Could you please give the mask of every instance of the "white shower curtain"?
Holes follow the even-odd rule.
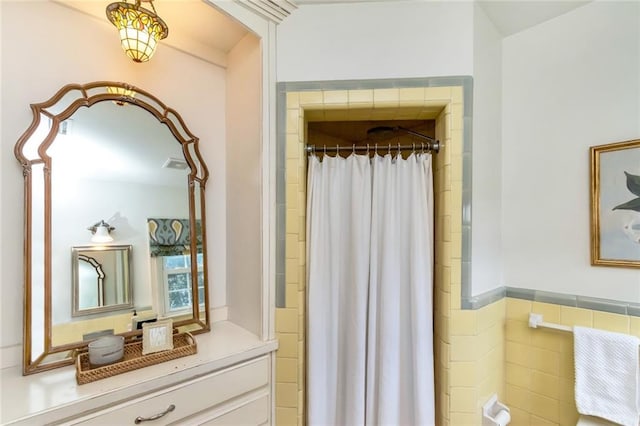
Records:
[[[307,227],[308,315],[308,421],[310,425],[434,425],[434,400],[432,322],[433,230],[433,198],[430,154],[413,154],[406,159],[375,155],[373,159],[353,154],[347,158],[325,157],[321,163],[315,155],[309,158]]]

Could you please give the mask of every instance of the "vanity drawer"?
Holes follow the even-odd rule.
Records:
[[[165,425],[193,415],[199,412],[223,403],[238,396],[262,387],[267,387],[269,380],[270,365],[268,357],[263,357],[236,366],[146,395],[142,397],[95,412],[69,422],[70,425],[121,425],[134,424],[134,420],[138,417],[148,418],[163,412],[172,404],[174,409],[156,420],[143,422],[140,424],[152,426]]]

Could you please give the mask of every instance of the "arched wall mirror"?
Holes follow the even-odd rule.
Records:
[[[178,330],[196,333],[210,331],[204,191],[209,173],[199,151],[198,138],[191,133],[178,113],[147,92],[125,83],[95,82],[84,85],[72,84],[63,87],[49,101],[31,105],[34,120],[15,145],[15,155],[23,167],[25,203],[24,288],[24,337],[23,374],[29,374],[71,364],[73,350],[85,347],[91,336],[114,333],[132,337],[141,333],[131,329],[133,310],[140,317],[172,318]],[[93,243],[87,227],[102,220],[113,227],[111,243]],[[108,283],[115,285],[110,294],[104,293]]]

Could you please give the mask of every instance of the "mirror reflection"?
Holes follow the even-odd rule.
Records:
[[[73,247],[72,253],[73,301],[72,316],[76,317],[89,314],[124,309],[129,309],[133,307],[132,293],[130,283],[130,269],[129,260],[132,246],[89,247]]]
[[[178,328],[196,333],[209,330],[204,209],[204,186],[209,175],[197,147],[198,139],[189,132],[180,116],[149,93],[122,83],[97,82],[84,85],[67,85],[47,102],[32,105],[35,120],[17,143],[15,152],[25,171],[25,260],[28,272],[25,277],[25,356],[23,372],[27,374],[71,363],[68,350],[86,345],[82,337],[98,332],[128,333],[133,315],[171,317]],[[87,227],[104,222],[110,227],[103,240],[96,239],[97,230],[88,232]],[[128,88],[126,96],[107,90],[113,87]]]

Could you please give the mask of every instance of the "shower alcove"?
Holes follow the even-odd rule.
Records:
[[[326,89],[318,90],[316,86],[299,83],[280,83],[278,87],[279,123],[279,146],[284,146],[283,157],[279,159],[278,173],[283,175],[285,182],[284,197],[278,198],[278,210],[286,216],[278,221],[285,224],[283,232],[278,234],[278,243],[284,245],[285,258],[277,271],[276,333],[282,347],[277,354],[276,397],[276,416],[285,423],[303,424],[305,419],[305,360],[306,248],[305,244],[306,186],[306,143],[315,143],[320,151],[325,140],[332,141],[330,122],[341,122],[339,126],[350,126],[346,122],[351,122],[351,129],[367,127],[373,122],[388,125],[397,125],[405,120],[418,120],[424,124],[428,134],[432,126],[435,138],[442,144],[439,153],[434,155],[434,180],[435,256],[433,304],[434,324],[434,352],[436,396],[436,418],[439,425],[441,419],[450,416],[447,410],[449,394],[449,318],[453,310],[461,310],[462,272],[468,268],[469,253],[463,253],[463,240],[470,236],[469,205],[463,210],[463,161],[470,165],[471,156],[464,146],[465,102],[470,102],[470,91],[465,90],[464,82],[453,84],[443,81],[440,85],[437,78],[393,87],[393,83],[376,81],[359,83],[357,88],[348,82],[331,82]],[[464,187],[465,196],[470,197],[470,188]],[[325,144],[335,146],[336,140]]]

